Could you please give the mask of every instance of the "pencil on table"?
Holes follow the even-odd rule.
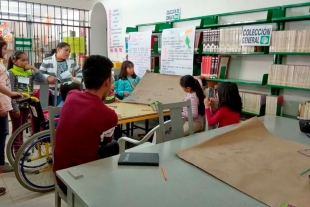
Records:
[[[163,166],[161,168],[164,179],[167,180],[167,178],[165,170]]]

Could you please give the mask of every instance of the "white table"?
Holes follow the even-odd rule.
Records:
[[[103,206],[112,207],[118,207],[122,206],[131,207],[187,207],[210,206],[214,207],[221,206],[238,207],[247,206],[256,207],[265,205],[241,192],[177,157],[174,151],[178,149],[192,146],[215,136],[231,130],[233,126],[226,127],[197,134],[184,138],[137,150],[141,152],[158,152],[160,157],[160,165],[165,167],[167,175],[167,182],[163,178],[160,167],[117,166],[117,162],[120,155],[74,167],[83,174],[83,178],[76,180],[69,175],[66,169],[57,172],[57,176],[68,186],[68,206],[99,207]],[[271,116],[261,117],[268,130],[278,136],[308,145],[310,145],[310,139],[299,131],[299,126],[297,120]]]

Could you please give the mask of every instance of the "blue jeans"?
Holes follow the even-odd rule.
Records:
[[[5,148],[6,138],[8,134],[9,129],[8,124],[8,116],[4,117],[0,117],[0,165],[4,165],[5,163]]]

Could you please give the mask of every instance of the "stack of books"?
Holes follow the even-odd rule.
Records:
[[[283,96],[268,95],[266,98],[266,109],[265,114],[269,115],[273,115],[282,116],[283,106],[284,100]]]
[[[298,119],[303,119],[310,120],[310,101],[306,101],[308,102],[300,103],[299,106],[299,110]]]
[[[268,76],[268,84],[273,85],[287,86],[291,87],[306,88],[310,88],[310,80],[309,82],[310,76],[310,66],[289,65],[271,65],[270,68]]]
[[[273,31],[271,39],[270,52],[310,52],[310,31],[309,29],[307,30],[298,30],[278,31]]]
[[[209,52],[232,53],[246,53],[259,52],[263,52],[263,47],[253,46],[241,46],[242,31],[242,27],[236,27],[234,28],[227,28],[223,29],[207,30],[202,32],[198,32],[196,33],[195,46],[195,50],[196,52],[200,43],[201,45],[202,42],[203,48],[203,52]]]
[[[262,106],[266,104],[266,94],[252,93],[248,92],[244,92],[240,91],[239,93],[242,99],[243,109],[244,112],[247,112],[255,114],[260,115],[260,111]]]
[[[228,56],[224,56],[220,55],[216,57],[212,56],[202,56],[201,69],[201,76],[202,76],[206,78],[215,78],[226,79],[227,77],[229,66],[230,58],[232,57]]]

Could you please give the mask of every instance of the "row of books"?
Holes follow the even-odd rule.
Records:
[[[268,78],[268,84],[294,87],[303,88],[310,88],[310,66],[289,65],[271,65],[270,68]]]
[[[282,116],[282,115],[284,100],[283,96],[268,95],[266,98],[266,107],[265,114],[268,115],[273,115]]]
[[[211,52],[234,53],[244,53],[261,52],[263,51],[263,47],[255,46],[241,46],[242,31],[242,27],[237,27],[233,28],[226,28],[222,29],[208,30],[196,32],[194,47],[195,48],[195,52],[197,52],[199,48],[199,45],[202,44],[203,48],[203,52]]]
[[[212,56],[202,56],[201,69],[201,76],[205,77],[206,78],[218,78],[223,79],[227,78],[228,70],[231,56],[228,56],[220,55],[216,57]]]
[[[268,95],[264,94],[255,93],[239,91],[239,93],[241,97],[243,105],[243,111],[244,111],[256,114],[260,114],[261,107],[266,104],[266,96]]]
[[[309,29],[307,30],[298,30],[278,31],[273,31],[271,39],[270,52],[310,52],[310,31]]]
[[[298,118],[301,119],[305,119],[310,120],[310,101],[306,101],[308,102],[300,103],[299,106],[299,111]]]

